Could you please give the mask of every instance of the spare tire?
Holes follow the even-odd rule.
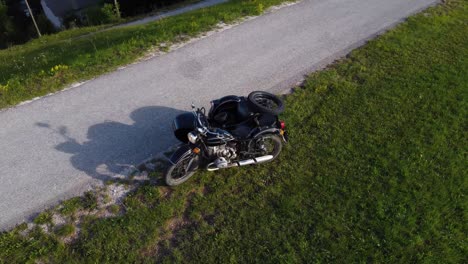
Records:
[[[277,115],[284,111],[284,104],[282,100],[277,96],[273,94],[267,92],[261,91],[253,91],[248,96],[248,100],[252,107],[254,111],[261,113],[267,113]]]

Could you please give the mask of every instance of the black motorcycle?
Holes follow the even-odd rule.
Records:
[[[278,116],[284,109],[284,104],[281,99],[274,95],[263,91],[256,91],[249,94],[247,98],[240,96],[227,96],[211,102],[211,108],[207,117],[204,108],[197,108],[192,104],[193,112],[178,115],[173,122],[173,131],[178,140],[184,143],[174,152],[170,159],[171,164],[165,174],[165,180],[168,186],[178,185],[186,181],[199,169],[205,169],[209,171],[214,171],[220,169],[268,162],[274,160],[279,154],[282,148],[282,143],[287,141],[287,135],[284,122],[279,120]]]

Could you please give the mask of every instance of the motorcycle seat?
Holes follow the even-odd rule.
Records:
[[[254,114],[249,108],[245,101],[241,101],[239,102],[234,102],[227,104],[220,108],[218,108],[214,114],[213,119],[217,124],[222,127],[230,127],[235,126],[249,120]]]
[[[269,127],[274,126],[277,120],[277,118],[275,115],[266,113],[262,113],[258,118],[259,125],[263,127]]]

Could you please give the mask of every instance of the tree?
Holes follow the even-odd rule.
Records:
[[[29,12],[25,1],[21,0],[0,0],[0,49],[13,45],[24,43],[38,36],[36,27],[35,27]],[[55,32],[56,30],[51,24],[44,14],[41,5],[41,0],[27,0],[32,14],[34,13],[38,27],[42,33],[49,34]]]
[[[11,35],[14,31],[14,28],[11,17],[8,16],[8,8],[4,1],[0,0],[0,48],[4,48],[8,46],[11,42]]]

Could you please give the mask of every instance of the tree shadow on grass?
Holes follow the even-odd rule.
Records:
[[[104,181],[115,180],[123,172],[127,169],[131,168],[144,160],[165,150],[176,142],[176,140],[172,133],[171,125],[173,118],[184,111],[166,107],[152,106],[138,109],[129,114],[134,123],[130,125],[118,122],[108,121],[91,126],[88,130],[87,135],[87,141],[80,143],[69,135],[67,128],[63,126],[56,129],[45,123],[36,123],[36,125],[42,127],[50,129],[59,134],[65,139],[65,142],[58,144],[55,148],[59,151],[66,153],[73,154],[70,160],[71,164],[77,169],[84,172],[91,177]]]

